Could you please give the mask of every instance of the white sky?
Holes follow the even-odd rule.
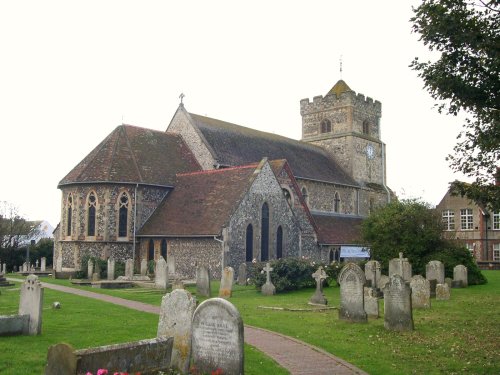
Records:
[[[14,203],[28,219],[45,219],[55,226],[60,220],[60,194],[57,183],[121,122],[164,131],[178,106],[181,91],[186,95],[184,101],[187,111],[298,139],[301,135],[300,99],[326,94],[340,77],[338,57],[343,56],[343,78],[352,89],[382,102],[381,138],[387,145],[388,184],[401,198],[418,197],[434,205],[443,197],[451,180],[464,178],[451,172],[444,157],[451,152],[462,123],[460,119],[438,114],[416,73],[407,67],[414,56],[427,56],[427,50],[410,31],[411,5],[420,2],[395,0],[261,1],[32,1],[8,0],[0,2],[0,200]]]

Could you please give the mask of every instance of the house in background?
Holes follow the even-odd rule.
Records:
[[[478,205],[467,198],[459,196],[452,196],[449,190],[435,209],[441,216],[444,226],[444,233],[447,238],[456,239],[462,241],[474,258],[481,269],[500,269],[500,212],[490,212],[486,209]]]

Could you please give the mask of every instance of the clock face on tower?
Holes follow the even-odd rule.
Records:
[[[373,146],[370,144],[369,143],[366,147],[366,154],[368,158],[369,159],[373,159],[375,155],[375,152]]]

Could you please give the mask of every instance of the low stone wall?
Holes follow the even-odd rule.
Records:
[[[170,365],[173,341],[173,337],[162,337],[158,338],[92,348],[79,350],[74,350],[70,345],[62,343],[49,347],[45,375],[61,375],[86,374],[87,372],[96,373],[100,369],[106,369],[109,373],[120,372],[134,373],[139,372],[143,375],[152,374],[169,369]]]

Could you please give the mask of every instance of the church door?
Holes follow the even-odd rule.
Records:
[[[267,203],[263,203],[262,210],[261,233],[261,261],[267,261],[269,258],[269,208]]]
[[[148,252],[148,261],[153,260],[154,260],[154,242],[152,239],[149,241]]]

